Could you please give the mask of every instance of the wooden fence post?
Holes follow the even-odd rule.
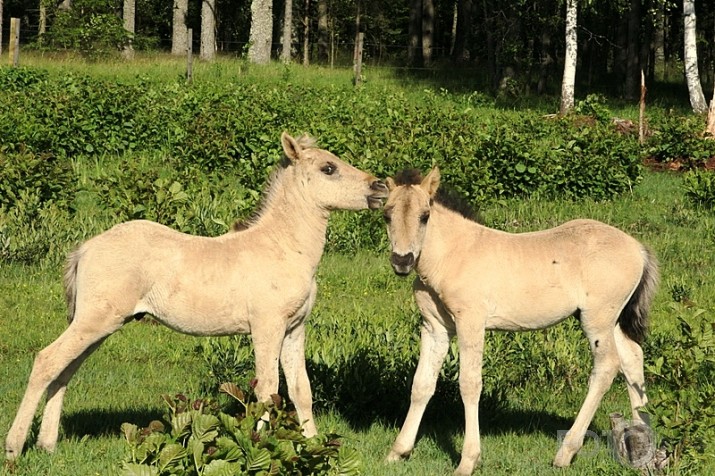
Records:
[[[187,31],[187,71],[186,75],[187,83],[190,84],[192,83],[192,77],[193,73],[192,70],[193,62],[192,53],[193,43],[192,32],[192,28],[188,28]]]
[[[354,84],[357,86],[361,84],[362,80],[362,73],[361,75],[362,63],[363,49],[364,33],[360,32],[357,36],[357,42],[355,46],[354,61],[354,74],[355,72]]]
[[[17,67],[19,63],[19,48],[20,26],[20,18],[11,18],[10,28],[9,49],[9,55],[11,62],[14,67]]]

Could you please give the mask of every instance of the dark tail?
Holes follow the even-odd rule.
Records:
[[[68,322],[71,323],[74,318],[76,303],[76,277],[78,264],[82,254],[81,249],[79,247],[69,254],[65,265],[63,281],[64,281],[65,294],[68,310]]]
[[[640,344],[646,336],[649,324],[648,313],[659,282],[659,273],[657,260],[650,250],[643,248],[645,260],[643,268],[643,272],[639,283],[619,317],[618,322],[623,332],[632,340]]]

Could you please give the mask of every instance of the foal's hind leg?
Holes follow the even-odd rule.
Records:
[[[57,379],[48,386],[46,406],[42,418],[41,425],[38,437],[37,446],[50,452],[54,451],[57,442],[61,412],[64,397],[68,383],[77,370],[86,359],[90,355],[100,346],[104,339],[101,340],[92,345],[71,363],[60,375]]]
[[[644,408],[648,401],[645,390],[645,385],[643,357],[643,351],[640,345],[629,338],[625,335],[619,326],[614,327],[614,335],[620,360],[620,366],[626,380],[632,411],[633,421],[649,425],[649,418],[647,413],[639,411]]]
[[[414,447],[420,423],[427,405],[435,390],[440,369],[449,348],[450,331],[445,324],[451,323],[451,318],[438,300],[437,296],[425,287],[418,279],[413,285],[415,299],[420,309],[423,320],[422,324],[419,362],[414,376],[411,394],[411,402],[407,416],[400,432],[387,458],[388,461],[397,461],[409,455]]]
[[[553,461],[554,466],[561,467],[568,466],[576,452],[582,447],[584,437],[603,396],[610,387],[619,369],[620,362],[613,331],[610,322],[607,318],[602,319],[595,315],[596,322],[607,322],[596,329],[589,329],[587,321],[589,316],[582,312],[582,324],[592,350],[594,365],[589,380],[589,386],[586,398],[571,428],[567,433]]]
[[[6,457],[10,460],[17,458],[20,454],[24,445],[34,415],[43,394],[50,384],[54,382],[89,348],[116,330],[117,326],[109,329],[104,326],[97,326],[95,322],[86,326],[76,319],[65,332],[51,344],[38,353],[33,365],[27,388],[14,421],[6,439]],[[48,444],[57,438],[55,423],[45,426],[43,441]],[[52,402],[51,407],[59,404]]]

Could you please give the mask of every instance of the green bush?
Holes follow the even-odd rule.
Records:
[[[715,141],[702,136],[705,125],[702,117],[695,115],[684,116],[673,113],[662,116],[658,116],[651,121],[650,127],[653,133],[648,139],[645,150],[647,156],[653,158],[656,162],[665,163],[678,162],[684,169],[692,169],[701,167],[705,161],[715,156]]]
[[[695,170],[684,175],[684,184],[686,195],[693,203],[711,209],[715,207],[715,171]]]
[[[707,318],[704,310],[687,309],[680,304],[673,304],[673,311],[677,316],[678,323],[677,332],[656,333],[647,341],[645,351],[649,358],[645,368],[651,384],[649,411],[653,413],[656,433],[662,438],[679,470],[695,469],[698,464],[714,457],[712,442],[715,437],[715,408],[712,404],[715,399],[715,321]]]
[[[295,410],[288,407],[278,395],[274,395],[271,403],[257,402],[252,391],[246,393],[233,384],[223,384],[220,391],[234,398],[238,405],[238,409],[223,411],[217,401],[210,399],[191,400],[182,395],[163,397],[169,408],[164,422],[154,421],[142,430],[132,423],[124,423],[121,428],[132,452],[120,473],[124,476],[153,475],[202,476],[236,475],[292,475],[301,474],[324,475],[337,473],[347,475],[359,474],[360,461],[356,451],[341,446],[338,435],[326,434],[309,438],[304,437]]]

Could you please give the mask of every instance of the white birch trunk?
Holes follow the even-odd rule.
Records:
[[[214,59],[216,50],[216,37],[215,33],[216,29],[216,0],[202,0],[201,17],[200,50],[200,60],[211,61]]]
[[[125,30],[131,34],[132,38],[124,48],[122,53],[125,59],[133,59],[134,55],[134,51],[132,42],[135,31],[135,23],[136,5],[135,0],[124,0],[123,5],[123,25]]]
[[[251,7],[251,23],[249,45],[248,58],[252,63],[261,64],[268,64],[270,60],[272,36],[272,0],[252,0]]]
[[[282,36],[282,40],[281,59],[283,63],[290,63],[292,56],[293,19],[293,4],[292,0],[285,0],[285,1]]]
[[[577,0],[566,0],[566,20],[565,37],[566,45],[564,65],[564,71],[562,83],[560,113],[565,114],[571,111],[574,106],[575,84],[575,77],[577,62]]]
[[[187,32],[186,17],[188,9],[188,0],[174,0],[173,7],[172,36],[172,46],[171,55],[183,56],[186,55],[187,47]]]
[[[700,81],[698,66],[698,60],[696,40],[696,18],[694,4],[694,0],[683,0],[684,36],[684,53],[685,73],[689,94],[690,102],[694,112],[700,114],[707,112],[708,109]]]
[[[434,36],[434,25],[435,9],[433,0],[423,0],[422,11],[422,54],[424,65],[426,66],[430,65],[432,57],[433,42]]]

